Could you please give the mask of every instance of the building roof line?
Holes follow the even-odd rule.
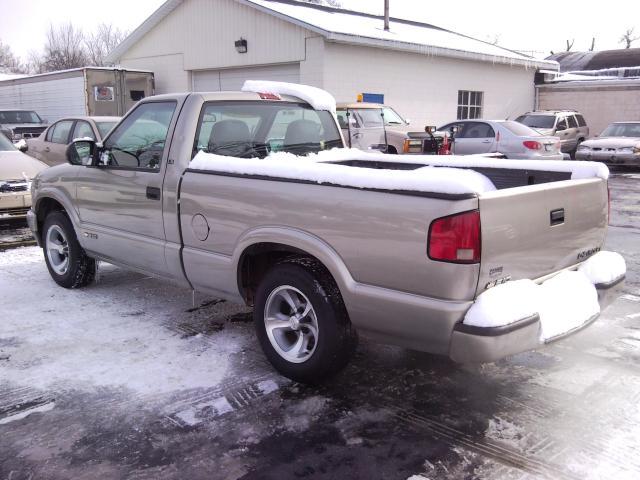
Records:
[[[418,43],[337,32],[331,31],[304,20],[250,0],[233,0],[238,3],[319,34],[333,42],[377,47],[423,54],[487,62],[536,68],[559,69],[557,62],[548,60],[539,60],[516,51],[500,47],[495,47],[505,51],[505,55],[499,55]],[[115,48],[107,56],[107,61],[115,62],[145,35],[181,4],[185,0],[168,0],[150,16]],[[269,0],[269,3],[289,5],[322,11],[371,19],[378,19],[382,21],[383,17],[378,15],[322,5],[307,3],[303,3],[293,0]],[[390,22],[395,23],[434,30],[451,34],[487,45],[491,43],[426,23],[391,17]],[[517,56],[513,57],[506,55],[507,52]]]

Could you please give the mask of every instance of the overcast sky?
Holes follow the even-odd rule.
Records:
[[[588,50],[592,37],[596,36],[596,50],[622,48],[619,39],[626,29],[634,27],[640,37],[640,0],[610,0],[606,2],[567,1],[549,2],[526,2],[511,0],[456,0],[448,2],[427,0],[390,0],[391,15],[422,21],[491,42],[497,39],[499,45],[510,49],[533,52],[539,57],[547,56],[551,50],[564,51],[567,40],[576,40],[572,50]],[[0,0],[0,40],[11,47],[15,54],[25,58],[30,50],[41,50],[49,23],[57,24],[69,21],[89,32],[100,22],[111,23],[124,30],[132,30],[162,4],[164,0]],[[341,0],[344,7],[382,14],[383,0]],[[640,39],[633,45],[640,47]]]

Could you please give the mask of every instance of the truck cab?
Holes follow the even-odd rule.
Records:
[[[436,132],[434,128],[427,127],[422,131],[417,131],[410,126],[409,122],[405,119],[392,108],[383,104],[363,102],[345,103],[337,105],[337,116],[342,132],[347,144],[351,147],[366,151],[376,151],[393,154],[448,154],[448,134],[444,132]]]

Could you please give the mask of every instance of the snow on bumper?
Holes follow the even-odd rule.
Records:
[[[624,283],[626,268],[624,260],[619,254],[612,252],[599,252],[581,265],[574,271],[564,271],[540,284],[530,280],[518,280],[495,287],[481,294],[466,314],[463,322],[457,325],[453,333],[450,350],[450,357],[457,362],[489,362],[517,353],[529,350],[572,333],[590,324],[608,304],[616,298]]]

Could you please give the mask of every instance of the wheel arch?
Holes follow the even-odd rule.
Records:
[[[38,240],[42,246],[42,230],[46,218],[49,213],[55,211],[60,211],[69,216],[73,225],[73,220],[70,216],[68,210],[60,200],[52,196],[43,196],[38,199],[36,203],[32,208],[36,216],[38,226],[37,230]]]
[[[354,282],[346,266],[336,251],[324,241],[308,233],[298,230],[288,229],[269,228],[251,232],[239,244],[235,258],[235,267],[238,290],[241,296],[248,305],[252,305],[255,297],[255,291],[261,279],[272,266],[283,259],[290,256],[298,256],[307,257],[316,261],[325,268],[334,280],[344,299],[346,291],[350,290]]]

